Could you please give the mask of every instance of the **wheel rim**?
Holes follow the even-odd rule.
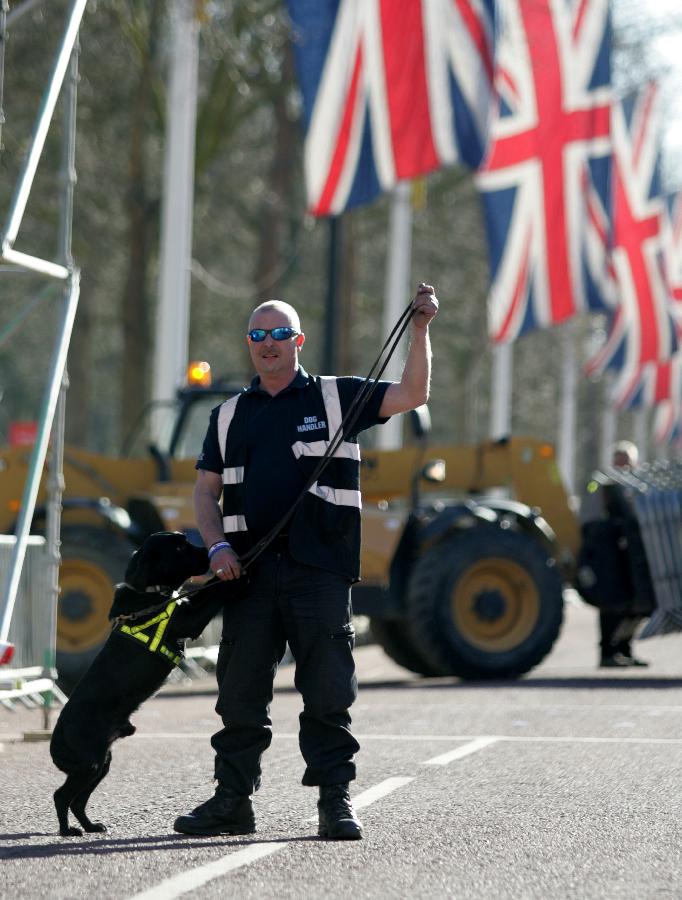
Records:
[[[107,574],[96,564],[81,560],[63,560],[60,570],[60,596],[58,610],[57,637],[57,651],[69,653],[85,651],[100,644],[105,638],[110,627],[108,616],[114,589],[113,583]]]
[[[540,607],[539,594],[533,578],[523,567],[510,559],[490,557],[479,561],[467,569],[454,585],[451,597],[451,612],[454,625],[461,636],[470,644],[484,651],[499,652],[512,649],[529,637],[538,620]]]

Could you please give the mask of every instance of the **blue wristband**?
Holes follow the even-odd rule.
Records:
[[[221,541],[215,543],[209,548],[208,553],[209,560],[218,552],[223,549],[231,549],[231,545],[225,541]]]

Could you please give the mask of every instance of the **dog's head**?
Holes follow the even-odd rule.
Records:
[[[192,545],[181,532],[159,532],[149,536],[131,558],[126,569],[125,581],[139,591],[157,585],[176,589],[192,575],[204,574],[209,567],[208,554],[205,548]]]

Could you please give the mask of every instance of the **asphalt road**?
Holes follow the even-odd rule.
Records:
[[[108,834],[65,839],[58,837],[51,796],[62,777],[50,762],[46,742],[24,742],[23,733],[41,727],[38,713],[0,711],[0,898],[9,898],[197,898],[495,898],[634,898],[682,898],[682,635],[649,640],[637,646],[638,654],[653,661],[650,670],[596,670],[596,623],[593,609],[569,602],[563,635],[546,662],[523,680],[497,684],[465,684],[452,679],[421,680],[392,664],[376,646],[360,647],[357,652],[361,689],[354,711],[354,728],[362,746],[353,794],[367,833],[363,842],[329,843],[316,838],[315,791],[300,785],[302,769],[296,733],[300,700],[292,686],[292,667],[280,669],[273,709],[275,738],[264,760],[264,784],[255,801],[259,833],[243,838],[187,838],[172,832],[173,817],[213,794],[210,735],[217,725],[211,683],[167,688],[135,715],[138,734],[115,745],[111,774],[91,798],[90,815],[107,823]]]

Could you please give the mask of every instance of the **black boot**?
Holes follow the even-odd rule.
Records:
[[[355,815],[350,798],[348,783],[331,785],[321,785],[319,789],[320,795],[318,802],[319,824],[319,836],[334,840],[354,840],[361,839],[363,835],[362,825]]]
[[[229,787],[219,784],[214,796],[194,809],[191,813],[178,817],[174,823],[174,830],[181,833],[196,835],[211,835],[228,834],[235,835],[250,834],[256,831],[254,811],[250,797],[238,795]]]

